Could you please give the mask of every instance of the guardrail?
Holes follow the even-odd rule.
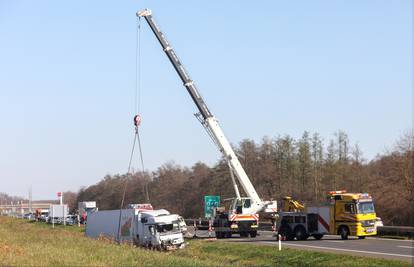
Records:
[[[411,239],[414,239],[414,227],[404,226],[381,226],[377,227],[377,234],[381,236],[392,236],[407,237]]]
[[[196,219],[185,219],[186,224],[189,226],[196,226],[198,230],[208,230],[209,226],[209,220],[204,218],[200,218]]]

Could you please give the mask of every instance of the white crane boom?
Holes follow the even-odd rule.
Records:
[[[255,189],[232,148],[228,140],[225,136],[217,120],[208,108],[193,82],[178,58],[176,54],[155,22],[151,10],[146,9],[136,13],[137,17],[142,17],[146,20],[173,66],[177,72],[187,90],[197,107],[200,113],[198,117],[200,121],[219,148],[224,157],[228,162],[231,168],[234,173],[247,196],[252,200],[251,212],[258,212],[263,210],[266,205],[259,197]],[[237,187],[234,182],[233,181],[234,186]]]

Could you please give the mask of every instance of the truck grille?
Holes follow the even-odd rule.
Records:
[[[365,220],[361,221],[362,226],[365,227],[369,227],[374,226],[375,222],[375,220]]]

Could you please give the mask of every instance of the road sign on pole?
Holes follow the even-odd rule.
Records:
[[[63,205],[63,192],[57,192],[57,197],[59,197],[60,201],[60,205]]]
[[[204,199],[204,214],[205,218],[211,218],[213,215],[213,209],[220,206],[220,196],[205,196]]]

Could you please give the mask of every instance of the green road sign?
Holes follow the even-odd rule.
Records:
[[[213,215],[213,210],[215,207],[219,207],[220,203],[220,196],[205,196],[204,199],[204,213],[206,218],[211,218]]]

